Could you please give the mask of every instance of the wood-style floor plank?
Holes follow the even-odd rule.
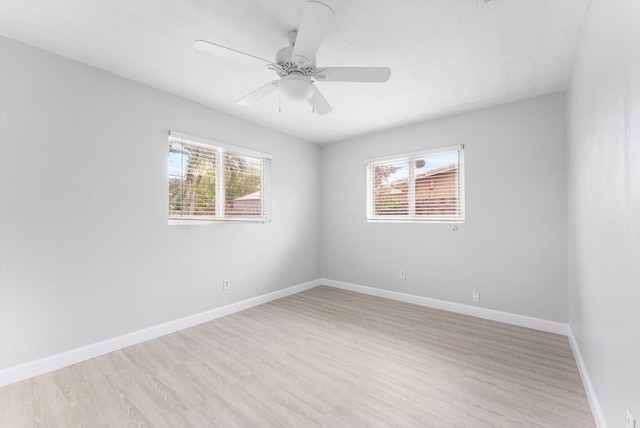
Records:
[[[319,287],[9,386],[0,389],[0,427],[407,427],[520,427],[587,428],[595,426],[571,349],[566,337],[326,287]]]

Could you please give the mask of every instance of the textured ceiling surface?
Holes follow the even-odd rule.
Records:
[[[336,12],[317,55],[318,66],[389,66],[392,71],[390,80],[385,84],[321,82],[315,83],[335,110],[323,117],[313,113],[307,103],[294,103],[274,94],[251,106],[245,107],[234,104],[238,99],[275,78],[274,72],[254,63],[231,58],[219,57],[195,50],[192,45],[194,40],[203,39],[272,60],[279,49],[288,45],[287,32],[298,27],[306,0],[0,0],[0,34],[63,56],[184,97],[244,119],[318,143],[326,143],[460,112],[559,91],[566,89],[582,23],[589,0],[458,0],[324,0]]]

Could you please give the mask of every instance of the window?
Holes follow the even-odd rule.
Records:
[[[464,146],[456,146],[377,159],[367,162],[367,221],[394,222],[464,222]]]
[[[169,137],[168,165],[169,221],[225,221],[270,222],[270,169],[271,159],[270,155],[194,137],[172,132]]]

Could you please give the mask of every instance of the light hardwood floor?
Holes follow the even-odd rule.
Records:
[[[320,287],[0,389],[1,411],[0,427],[32,427],[332,427],[595,427],[573,356],[566,337],[326,287]]]

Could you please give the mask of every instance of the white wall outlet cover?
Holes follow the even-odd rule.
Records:
[[[472,301],[476,303],[479,303],[480,301],[480,293],[478,292],[472,292]]]

